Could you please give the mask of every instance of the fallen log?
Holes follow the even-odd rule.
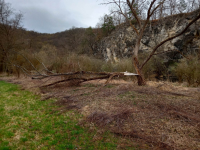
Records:
[[[79,71],[77,72],[72,72],[59,74],[55,74],[42,76],[32,77],[32,79],[43,79],[48,77],[57,76],[71,76],[75,75],[73,76],[79,75],[80,77],[73,77],[65,79],[58,81],[45,85],[41,86],[42,87],[46,87],[61,83],[69,81],[76,81],[78,84],[88,81],[102,79],[109,79],[104,83],[107,84],[113,79],[111,78],[113,78],[117,76],[119,77],[128,76],[138,76],[138,75],[134,73],[124,72],[112,72],[114,73],[107,72],[109,73],[103,72],[91,72]],[[93,77],[89,78],[82,77],[84,75],[97,75],[97,77]]]

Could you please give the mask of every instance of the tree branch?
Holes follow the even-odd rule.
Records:
[[[166,40],[163,41],[155,47],[151,53],[143,63],[140,68],[141,70],[143,68],[145,64],[149,61],[152,56],[153,56],[157,49],[165,43],[181,35],[186,32],[189,27],[195,22],[199,19],[200,19],[200,12],[197,17],[192,20],[182,31],[181,33],[180,31],[180,33],[176,35],[166,39]]]
[[[164,51],[162,52],[152,54],[154,55],[158,55],[170,52],[175,52],[176,51],[182,55],[184,57],[188,59],[189,59],[189,58],[185,56],[182,52],[177,49],[173,49],[173,50]]]
[[[136,11],[133,7],[133,5],[134,1],[133,0],[131,5],[130,0],[127,0],[127,3],[133,15],[136,19],[139,25],[139,28],[141,28],[141,22],[138,16]]]

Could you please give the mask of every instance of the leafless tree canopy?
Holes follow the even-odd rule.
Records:
[[[200,1],[198,0],[158,0],[154,1],[148,0],[133,0],[129,1],[125,0],[106,0],[101,4],[107,4],[105,5],[111,4],[111,15],[115,17],[117,21],[117,22],[121,23],[130,19],[135,19],[139,18],[143,20],[146,20],[148,16],[148,12],[150,7],[151,7],[151,11],[152,15],[151,14],[150,20],[160,19],[160,18],[181,13],[188,13],[193,11],[199,8],[200,4]],[[130,7],[133,7],[135,13],[132,13]],[[137,14],[138,17],[134,16]]]
[[[19,34],[19,29],[21,28],[22,14],[20,13],[15,13],[11,8],[9,4],[5,3],[5,1],[4,0],[0,0],[0,72],[3,71],[5,71],[8,67],[9,62],[8,61],[9,56],[14,53],[12,51],[17,49],[18,46],[19,48],[21,42],[18,37],[17,34]]]

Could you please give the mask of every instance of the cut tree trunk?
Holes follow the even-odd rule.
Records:
[[[146,85],[146,82],[143,75],[141,70],[139,64],[137,57],[133,56],[133,63],[136,71],[138,75],[137,78],[139,87],[140,86]]]

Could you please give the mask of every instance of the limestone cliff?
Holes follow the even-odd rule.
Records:
[[[175,35],[183,30],[188,23],[200,12],[195,10],[194,12],[186,14],[180,14],[172,16],[169,16],[160,20],[155,20],[150,23],[149,24],[146,29],[142,41],[141,40],[140,52],[147,52],[152,50],[152,48],[160,42],[171,36]],[[132,51],[136,41],[136,34],[131,27],[127,25],[123,25],[123,26],[116,28],[109,36],[102,39],[98,45],[97,51],[101,53],[103,58],[106,60],[118,61],[120,58],[129,57],[132,55]],[[163,45],[163,46],[159,48],[159,51],[165,51],[174,49],[178,49],[180,51],[186,53],[191,52],[193,53],[200,50],[200,18],[196,23],[191,26],[184,34]]]

